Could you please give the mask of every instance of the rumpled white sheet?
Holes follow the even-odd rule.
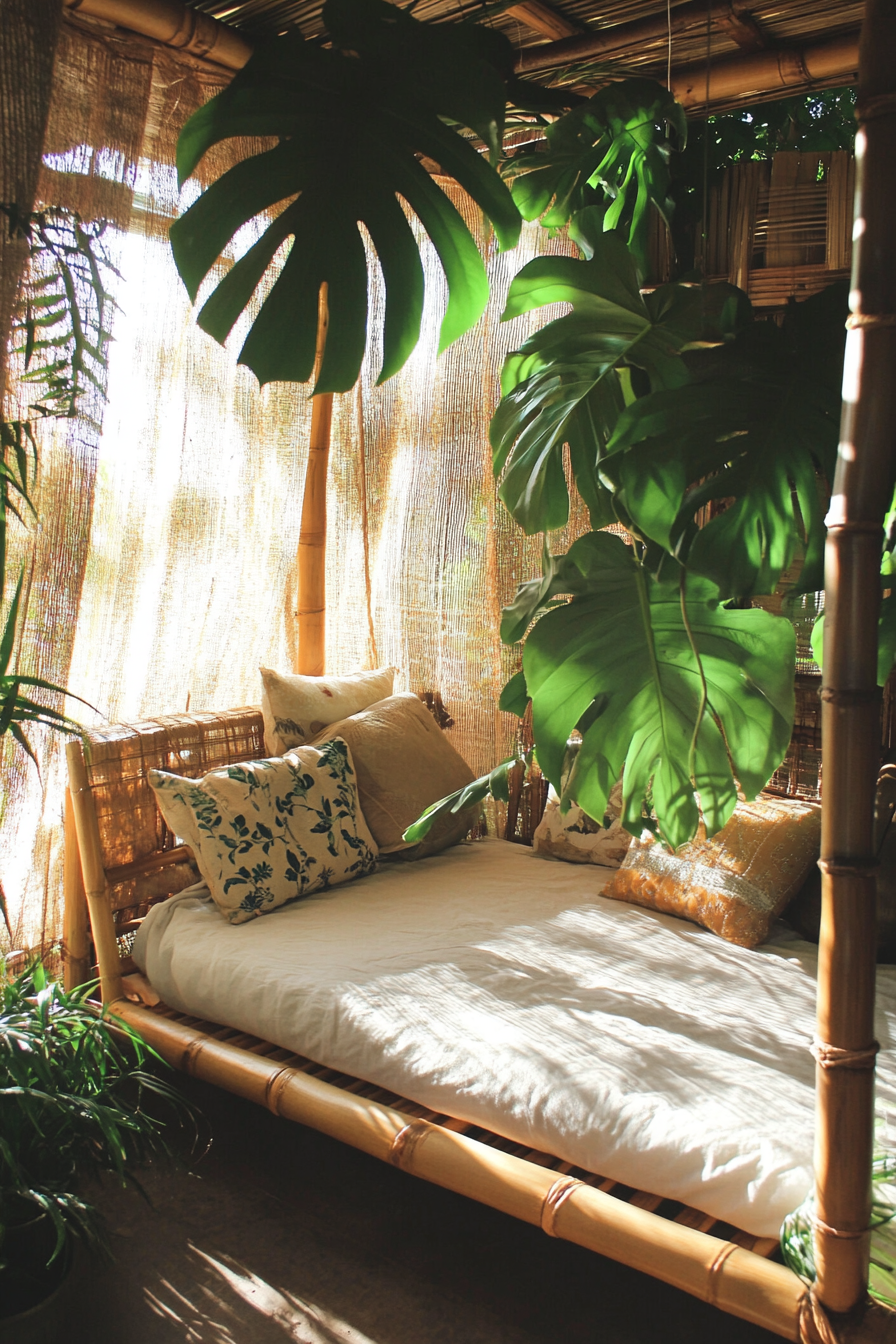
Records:
[[[506,842],[482,840],[416,863],[384,865],[377,874],[239,926],[231,926],[197,887],[153,909],[138,934],[133,956],[169,1005],[258,1035],[311,1058],[609,1177],[694,1206],[757,1235],[777,1235],[783,1217],[800,1203],[811,1186],[814,1064],[807,1048],[814,1031],[816,949],[779,924],[771,941],[753,952],[734,946],[688,923],[599,897],[611,870],[561,863]],[[896,1059],[891,1051],[896,1017],[896,969],[878,968],[878,1110],[896,1116]]]

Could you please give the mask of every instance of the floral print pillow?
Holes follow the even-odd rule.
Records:
[[[282,757],[222,767],[196,781],[153,769],[148,775],[160,810],[169,827],[191,848],[216,903],[232,924],[240,924],[308,894],[373,872],[378,850],[359,806],[354,769],[348,745],[337,737],[320,748],[300,747]]]

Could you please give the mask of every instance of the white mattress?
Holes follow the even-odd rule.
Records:
[[[692,1205],[757,1235],[777,1235],[783,1216],[800,1203],[811,1185],[814,1063],[807,1049],[814,1029],[815,949],[779,924],[771,941],[755,951],[738,948],[685,922],[599,897],[609,870],[557,862],[518,845],[488,841],[459,846],[425,861],[383,865],[378,873],[238,927],[229,924],[196,888],[152,909],[139,934],[133,955],[157,991],[173,1007],[243,1029],[333,1067],[611,1178]],[[896,1059],[885,1050],[894,1041],[896,970],[880,968],[878,1110],[896,1116]]]

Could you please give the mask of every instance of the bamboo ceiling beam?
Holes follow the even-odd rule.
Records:
[[[854,82],[859,62],[859,34],[850,34],[800,48],[772,49],[727,59],[710,65],[708,80],[706,62],[672,71],[671,89],[677,100],[687,109],[700,110],[731,98],[780,91],[782,95],[788,90],[806,88],[840,78],[845,82]]]
[[[62,0],[67,11],[109,22],[234,71],[242,68],[250,57],[253,46],[235,29],[189,7],[180,0]],[[846,82],[854,79],[858,66],[858,36],[850,35],[802,47],[759,51],[713,63],[710,69],[709,106],[743,96],[782,92],[842,78]],[[521,73],[549,69],[607,51],[666,34],[666,13],[596,33],[528,48],[520,54],[516,69]],[[706,66],[701,64],[672,71],[672,91],[686,109],[702,110],[707,104]],[[706,20],[707,9],[702,0],[688,0],[672,9],[672,33]],[[747,12],[739,0],[711,0],[710,11],[721,25],[747,18]]]
[[[241,69],[247,62],[252,52],[252,46],[236,29],[187,6],[180,0],[63,0],[64,9],[68,12],[103,20],[194,56],[203,58],[234,71]]]
[[[542,0],[522,0],[522,3],[509,6],[505,12],[512,15],[532,30],[553,40],[559,40],[581,34],[587,31],[584,26],[566,16]]]
[[[604,27],[581,36],[527,48],[519,54],[516,67],[518,73],[531,73],[547,71],[607,54],[629,51],[641,44],[667,38],[670,25],[673,36],[688,29],[706,26],[708,16],[714,25],[726,29],[741,46],[749,42],[756,46],[764,40],[755,22],[749,14],[749,5],[743,0],[710,0],[709,6],[704,0],[687,0],[674,6],[668,16],[664,6],[651,15],[633,22]]]

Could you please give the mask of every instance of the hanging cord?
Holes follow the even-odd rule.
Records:
[[[705,103],[703,173],[703,189],[700,268],[705,280],[707,265],[706,260],[708,224],[709,145],[709,122],[712,24],[712,0],[707,0],[706,25],[706,58]]]
[[[356,411],[358,427],[358,439],[355,457],[356,471],[361,505],[363,540],[364,567],[369,650],[371,659],[371,667],[377,668],[379,661],[375,633],[372,604],[372,587],[370,566],[369,522],[368,505],[366,447],[364,428],[364,410],[361,381],[359,378],[356,389]]]
[[[667,60],[667,90],[671,92],[672,43],[671,4],[671,0],[667,0],[667,27],[668,37]]]

